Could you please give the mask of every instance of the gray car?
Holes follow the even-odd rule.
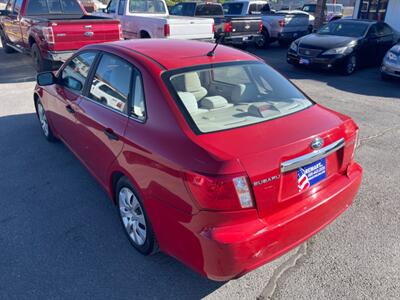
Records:
[[[400,43],[398,43],[389,50],[384,57],[381,69],[382,79],[386,79],[390,77],[395,77],[400,78]]]

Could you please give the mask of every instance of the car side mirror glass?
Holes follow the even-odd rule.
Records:
[[[44,73],[39,73],[37,76],[37,84],[41,86],[46,86],[51,85],[56,83],[56,79],[53,73],[51,72],[42,72]]]

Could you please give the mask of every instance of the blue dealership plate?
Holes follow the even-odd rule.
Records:
[[[307,165],[306,165],[302,167],[298,168],[297,172],[298,186],[299,191],[302,191],[315,184],[326,178],[326,158],[324,158]]]
[[[302,64],[306,65],[310,64],[310,60],[305,58],[300,58],[299,63]]]

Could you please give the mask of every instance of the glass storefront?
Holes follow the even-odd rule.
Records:
[[[358,18],[363,19],[375,20],[380,21],[384,21],[388,5],[389,0],[361,0],[361,5],[360,3]]]

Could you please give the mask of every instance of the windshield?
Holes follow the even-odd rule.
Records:
[[[209,65],[188,71],[172,71],[172,75],[166,74],[166,81],[185,116],[201,133],[207,133],[235,128],[262,122],[284,116],[305,109],[313,104],[306,97],[286,79],[276,71],[264,63],[254,62]]]
[[[129,5],[129,12],[134,13],[138,13],[159,14],[164,14],[166,13],[166,9],[164,4],[163,1],[157,0],[130,0]]]
[[[316,9],[316,5],[304,5],[303,7],[303,11],[307,12],[311,12],[314,13]]]
[[[364,23],[352,22],[339,22],[335,21],[337,22],[331,22],[326,25],[318,31],[318,34],[325,35],[333,35],[351,37],[360,37],[364,36],[368,28],[368,25]]]
[[[26,14],[30,16],[33,15],[60,14],[83,15],[83,11],[76,0],[30,0],[28,3],[27,10]]]
[[[229,15],[239,15],[242,13],[243,3],[225,3],[224,5],[223,3],[223,8],[224,14]]]

